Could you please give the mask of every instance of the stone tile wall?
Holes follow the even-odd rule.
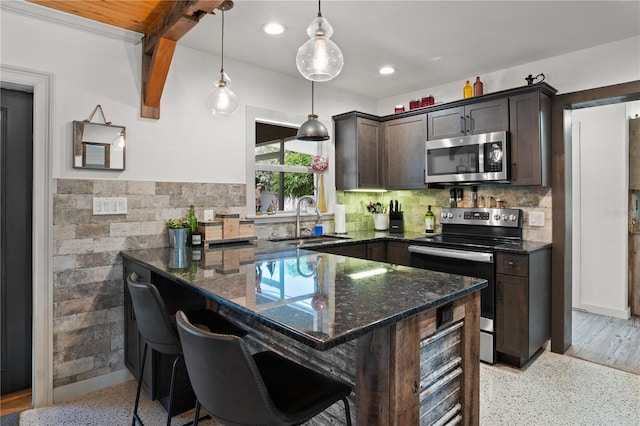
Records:
[[[212,209],[216,212],[227,211],[245,216],[245,184],[215,184],[148,182],[111,180],[88,180],[56,179],[54,183],[53,256],[53,307],[54,317],[53,336],[54,388],[115,371],[124,368],[124,318],[121,250],[168,246],[168,237],[164,224],[167,219],[186,216],[190,204],[195,204],[197,217],[202,218],[204,209]],[[128,210],[126,215],[97,216],[92,214],[93,197],[114,197],[127,197]]]
[[[366,215],[366,206],[370,202],[381,202],[384,206],[388,206],[390,200],[398,200],[404,212],[404,227],[406,231],[419,232],[424,232],[424,217],[428,205],[432,205],[432,210],[436,216],[436,231],[440,230],[439,215],[442,207],[449,205],[449,188],[438,189],[403,191],[390,191],[383,193],[337,192],[337,203],[346,205],[346,231],[374,230],[372,215]],[[488,203],[490,196],[504,201],[506,207],[523,209],[524,219],[523,238],[526,240],[552,242],[551,227],[552,210],[551,199],[551,189],[538,187],[514,187],[506,185],[483,185],[478,187],[478,196],[484,196]],[[542,211],[545,215],[545,227],[530,227],[528,223],[529,215],[531,211]],[[464,206],[470,206],[470,187],[464,186]]]

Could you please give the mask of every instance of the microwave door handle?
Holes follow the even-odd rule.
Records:
[[[485,171],[485,145],[480,143],[479,148],[479,160],[478,158],[479,164],[479,173],[484,173]]]
[[[460,116],[460,131],[462,135],[466,134],[465,124],[466,122],[464,116]]]

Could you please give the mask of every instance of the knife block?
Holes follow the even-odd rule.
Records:
[[[391,233],[402,233],[404,232],[403,227],[403,212],[390,212],[389,215],[390,222],[389,231]]]

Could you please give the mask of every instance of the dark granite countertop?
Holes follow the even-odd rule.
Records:
[[[333,246],[355,244],[359,244],[364,242],[381,241],[400,241],[415,244],[424,244],[428,243],[428,239],[439,234],[428,234],[411,232],[399,233],[391,233],[387,231],[359,231],[346,234],[337,235],[335,240],[313,243],[307,243],[302,240],[302,244],[297,246],[313,250],[314,247],[325,246]],[[512,243],[500,245],[495,247],[496,251],[526,254],[550,247],[552,244],[547,242],[529,241],[522,241],[517,243]],[[291,246],[291,241],[283,241],[277,242],[265,241],[265,243],[276,244],[276,247]]]
[[[134,250],[121,252],[122,256],[182,285],[189,287],[216,301],[230,314],[248,323],[259,322],[317,350],[325,350],[356,338],[376,329],[392,324],[417,313],[431,309],[486,287],[486,280],[299,249],[287,242],[272,242],[259,240],[252,243],[212,247],[202,250],[200,261],[194,261],[191,248],[180,250],[165,248]],[[351,243],[365,241],[354,236]]]

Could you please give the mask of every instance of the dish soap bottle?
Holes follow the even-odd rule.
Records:
[[[471,98],[473,95],[473,90],[471,85],[470,84],[469,80],[467,80],[465,85],[463,89],[463,96],[466,100],[466,98]]]
[[[431,205],[428,205],[428,209],[425,215],[425,231],[427,234],[434,233],[435,229],[435,216],[433,212],[431,210]]]

